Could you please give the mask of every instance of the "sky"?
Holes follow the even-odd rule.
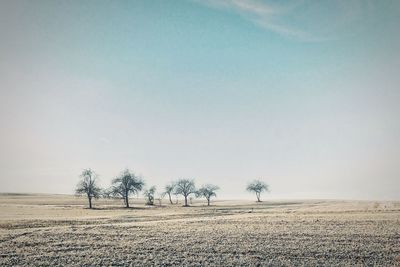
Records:
[[[400,36],[400,1],[393,0],[379,1],[289,1],[228,0],[134,1],[45,1],[1,0],[0,8],[0,192],[64,193],[72,195],[83,168],[91,168],[98,173],[101,185],[105,187],[124,169],[128,168],[145,179],[147,186],[156,185],[159,192],[171,181],[180,178],[194,178],[197,185],[211,183],[220,186],[218,198],[255,198],[244,189],[249,181],[259,178],[270,185],[270,193],[263,195],[265,199],[304,199],[308,198],[389,200],[400,199]]]

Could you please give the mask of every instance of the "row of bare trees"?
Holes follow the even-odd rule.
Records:
[[[80,176],[80,180],[76,188],[76,194],[86,196],[89,204],[89,208],[92,208],[92,200],[102,197],[107,198],[119,198],[123,199],[125,206],[129,209],[129,197],[132,195],[137,195],[143,190],[145,183],[143,179],[132,172],[128,169],[124,170],[120,175],[113,179],[109,188],[103,190],[98,184],[98,176],[92,169],[84,169]],[[174,195],[176,196],[181,195],[184,199],[184,206],[189,206],[188,199],[191,195],[195,195],[198,198],[205,198],[209,207],[212,197],[216,197],[216,193],[219,189],[219,187],[215,185],[209,184],[204,185],[197,189],[193,179],[180,179],[165,186],[164,190],[161,195],[161,197],[168,195],[170,204],[173,204],[172,197]],[[256,180],[250,183],[249,183],[246,189],[250,192],[254,192],[257,198],[257,202],[261,202],[260,197],[261,193],[268,190],[268,185],[260,180]],[[152,186],[143,191],[147,205],[154,205],[156,190],[156,186]]]

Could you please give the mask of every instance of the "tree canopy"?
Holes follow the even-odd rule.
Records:
[[[203,185],[196,193],[196,197],[205,197],[207,201],[209,207],[210,204],[210,201],[211,197],[216,197],[216,191],[219,190],[219,187],[215,185],[209,184],[205,185]]]
[[[92,198],[96,198],[100,197],[102,193],[102,189],[97,185],[98,176],[93,170],[89,169],[84,169],[80,175],[80,179],[81,179],[77,185],[75,192],[78,195],[86,195],[88,199],[90,210],[92,207]]]
[[[128,169],[125,169],[119,176],[112,180],[112,186],[111,190],[113,195],[122,197],[124,200],[126,207],[129,208],[129,196],[132,194],[138,194],[142,189],[144,185],[144,181],[138,176],[136,175]]]
[[[254,192],[255,193],[257,198],[257,202],[261,202],[260,196],[262,192],[267,191],[269,191],[269,186],[264,182],[260,180],[254,180],[253,182],[249,183],[246,189],[250,192]]]
[[[195,184],[193,179],[179,179],[175,184],[175,188],[174,193],[179,195],[183,195],[185,200],[185,206],[188,206],[187,198],[190,194],[194,194],[196,193],[196,189]]]
[[[175,185],[174,183],[169,183],[171,184],[166,185],[164,189],[163,195],[167,194],[169,198],[170,204],[173,204],[172,199],[172,194],[174,193]]]

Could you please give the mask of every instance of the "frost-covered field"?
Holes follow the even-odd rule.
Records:
[[[104,200],[94,203],[98,210],[83,209],[84,199],[78,199],[71,196],[51,195],[0,195],[0,266],[16,265],[59,266],[73,265],[77,266],[110,265],[118,266],[131,265],[137,266],[162,265],[168,266],[185,265],[206,266],[257,265],[289,266],[306,265],[323,265],[332,266],[357,265],[400,266],[400,202],[292,201],[268,201],[258,204],[248,201],[219,201],[209,208],[199,202],[188,208],[177,205],[172,206],[163,201],[164,207],[146,207],[141,200],[133,200],[134,209],[120,208],[120,201]]]

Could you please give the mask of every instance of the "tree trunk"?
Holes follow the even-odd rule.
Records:
[[[128,195],[126,195],[125,200],[126,204],[126,208],[129,208],[129,202]]]
[[[173,204],[171,197],[171,194],[169,192],[168,196],[169,194],[169,198],[170,204]]]
[[[186,195],[184,196],[185,200],[185,206],[188,206],[187,201],[187,196]]]
[[[257,202],[261,202],[260,197],[260,193],[256,193],[257,198]]]
[[[92,209],[92,198],[90,197],[88,197],[89,205],[89,209]]]
[[[208,204],[209,207],[210,205],[210,198],[207,198]]]

